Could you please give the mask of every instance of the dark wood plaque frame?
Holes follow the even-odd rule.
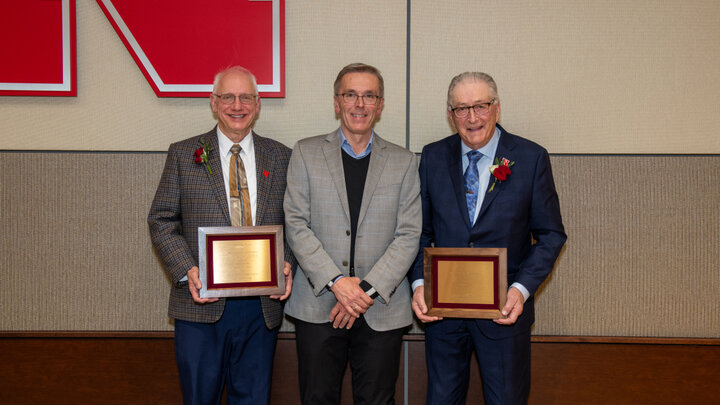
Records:
[[[266,225],[262,226],[224,227],[198,227],[199,278],[202,283],[200,298],[233,297],[285,294],[285,277],[283,273],[284,259],[283,226],[279,225]],[[243,240],[266,240],[270,245],[270,268],[268,269],[270,281],[254,282],[234,282],[218,283],[214,282],[213,251],[213,242],[218,241],[241,241]]]
[[[507,248],[424,248],[424,280],[425,286],[424,291],[426,304],[428,308],[427,315],[443,317],[496,319],[502,318],[501,310],[507,300]],[[450,302],[439,302],[437,298],[439,283],[437,272],[437,264],[442,261],[466,261],[489,262],[493,263],[493,304],[474,304]]]

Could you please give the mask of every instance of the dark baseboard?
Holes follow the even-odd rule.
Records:
[[[15,404],[91,403],[106,404],[181,404],[171,332],[76,332],[26,331],[22,332],[0,332],[0,350],[4,355],[0,375],[0,403]],[[534,336],[532,346],[532,375],[531,404],[568,404],[711,403],[720,397],[720,339],[641,338],[623,337]],[[397,404],[423,404],[427,378],[424,361],[424,343],[422,335],[407,335],[404,346],[408,368],[406,373],[402,364],[396,399]],[[298,404],[297,362],[293,333],[281,333],[278,343],[274,367],[272,404]],[[478,366],[473,362],[468,403],[483,404]],[[350,392],[349,371],[342,386],[345,394]],[[343,403],[351,403],[350,395],[343,395]],[[407,386],[407,403],[404,397]]]

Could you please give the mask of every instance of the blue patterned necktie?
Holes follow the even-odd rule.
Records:
[[[483,155],[479,151],[474,150],[467,153],[469,164],[464,175],[466,199],[470,224],[474,223],[474,217],[478,194],[479,184],[479,174],[477,164]]]

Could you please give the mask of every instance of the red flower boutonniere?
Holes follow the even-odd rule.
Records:
[[[266,170],[263,170],[263,175],[267,178],[268,178],[270,173]]]
[[[197,149],[194,153],[194,157],[195,163],[200,164],[205,164],[205,165],[210,175],[212,171],[208,162],[208,158],[209,154],[213,149],[208,142],[206,142],[202,137],[199,141],[201,147]]]
[[[516,162],[510,161],[504,157],[500,160],[496,157],[494,163],[489,169],[494,178],[494,182],[488,191],[488,193],[492,192],[496,183],[499,182],[505,181],[511,173],[510,167]]]

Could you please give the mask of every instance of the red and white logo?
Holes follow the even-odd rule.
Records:
[[[0,16],[0,82],[0,95],[45,96],[73,96],[77,95],[76,73],[75,0],[46,1],[40,0],[3,0]]]
[[[284,97],[284,0],[212,0],[208,1],[186,0],[97,0],[97,1],[154,90],[159,97],[207,97],[212,90],[212,79],[217,72],[232,65],[241,65],[253,72],[257,78],[259,91],[262,97]]]

